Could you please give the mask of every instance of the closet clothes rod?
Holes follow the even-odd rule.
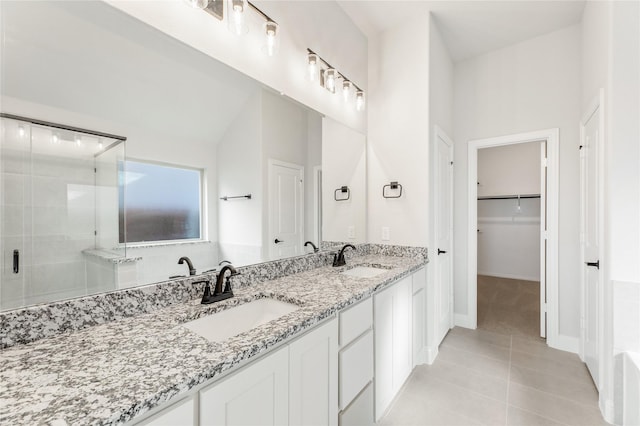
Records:
[[[476,199],[481,200],[489,200],[510,199],[530,199],[541,198],[541,194],[526,194],[524,195],[516,195],[494,196],[480,196]]]

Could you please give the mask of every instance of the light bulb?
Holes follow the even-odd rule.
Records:
[[[248,27],[246,23],[245,16],[245,12],[248,6],[246,0],[230,0],[228,10],[228,25],[230,31],[237,35],[242,35],[248,32]]]
[[[209,0],[184,0],[187,4],[194,8],[203,9],[207,7],[209,2]]]
[[[18,128],[18,134],[20,138],[23,138],[25,135],[25,130],[23,126],[21,124]]]
[[[82,144],[81,136],[77,135],[75,138],[75,140],[76,146],[80,147]]]
[[[342,87],[343,98],[345,102],[348,102],[349,100],[351,89],[351,85],[353,84],[349,81],[344,79]]]
[[[363,111],[365,108],[365,96],[363,91],[362,90],[358,90],[356,94],[356,110],[359,111]]]
[[[308,69],[309,77],[310,81],[315,81],[316,78],[318,73],[317,59],[318,61],[317,55],[313,53],[309,53],[308,56]]]
[[[272,56],[277,53],[278,49],[278,44],[279,39],[278,34],[278,24],[272,21],[268,21],[264,23],[265,35],[265,43],[263,47],[263,51],[269,56]]]
[[[103,149],[103,144],[101,140],[98,144],[98,147],[100,150]]]
[[[54,144],[58,144],[59,140],[57,135],[55,134],[53,134],[51,140],[52,143]]]
[[[336,70],[332,68],[330,68],[325,71],[325,88],[333,93],[335,93]]]

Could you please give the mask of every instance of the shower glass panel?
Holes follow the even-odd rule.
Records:
[[[0,203],[0,248],[3,252],[0,279],[0,309],[4,310],[115,289],[115,263],[104,260],[124,255],[122,250],[116,255],[113,250],[122,248],[118,243],[118,178],[117,163],[125,158],[123,141],[2,117],[1,122],[0,177],[2,192]]]

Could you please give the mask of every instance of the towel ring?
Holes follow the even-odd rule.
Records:
[[[350,199],[350,189],[346,186],[342,186],[342,187],[335,190],[334,193],[334,200],[337,201],[345,201]],[[343,198],[338,198],[339,194],[346,194],[346,198],[342,197]]]
[[[393,181],[388,184],[384,185],[382,191],[383,198],[401,198],[403,189],[401,183],[400,185],[397,181]],[[387,195],[386,191],[384,191],[388,188],[391,190],[399,190],[399,194],[397,195]]]

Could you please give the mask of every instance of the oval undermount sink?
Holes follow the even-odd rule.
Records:
[[[299,306],[273,299],[267,298],[263,298],[248,302],[180,325],[190,330],[212,342],[220,342],[247,331],[297,310]]]
[[[341,274],[359,278],[371,278],[389,271],[388,269],[379,268],[375,267],[367,266],[357,266],[352,268],[345,271],[341,272]]]

